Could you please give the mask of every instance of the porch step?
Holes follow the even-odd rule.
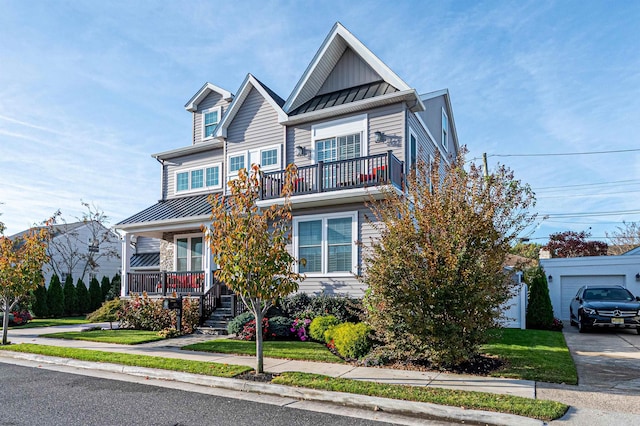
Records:
[[[200,334],[211,335],[227,335],[227,333],[226,328],[222,329],[204,325],[197,328],[196,333]]]

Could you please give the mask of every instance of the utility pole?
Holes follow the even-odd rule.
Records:
[[[483,153],[483,157],[484,175],[487,180],[489,178],[488,167],[487,158],[487,154],[485,153]]]

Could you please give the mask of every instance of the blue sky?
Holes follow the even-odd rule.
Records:
[[[490,169],[500,162],[512,168],[519,179],[530,184],[538,196],[539,223],[525,233],[539,243],[552,232],[590,229],[594,238],[602,238],[625,221],[640,221],[640,128],[640,1],[486,1],[416,2],[274,1],[238,2],[206,1],[0,1],[0,203],[0,214],[9,235],[42,220],[59,208],[68,221],[81,214],[80,200],[95,203],[107,213],[113,224],[156,202],[160,196],[160,167],[149,155],[190,144],[191,118],[184,105],[206,80],[235,93],[248,71],[286,99],[333,24],[338,20],[420,94],[448,87],[451,94],[459,140],[470,149],[469,159],[487,153]],[[605,151],[624,152],[575,155],[548,155]]]

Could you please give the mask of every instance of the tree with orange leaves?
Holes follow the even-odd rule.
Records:
[[[46,227],[34,227],[24,235],[12,239],[3,235],[4,226],[0,223],[0,307],[3,313],[2,336],[2,345],[7,345],[7,332],[10,312],[23,297],[43,283],[42,269],[44,264],[49,260],[46,253],[48,233]]]
[[[278,298],[283,297],[297,290],[299,281],[304,277],[293,271],[295,259],[286,248],[290,240],[291,220],[291,209],[289,196],[292,192],[296,166],[290,165],[284,175],[281,203],[275,202],[267,207],[258,207],[261,171],[258,166],[252,165],[250,173],[244,169],[240,170],[238,177],[228,183],[229,190],[227,195],[221,194],[212,195],[209,200],[212,206],[211,225],[206,231],[207,240],[218,268],[215,276],[239,296],[247,308],[253,313],[256,325],[256,373],[263,373],[263,337],[261,331],[261,325],[265,314]]]

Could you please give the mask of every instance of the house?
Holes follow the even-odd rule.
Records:
[[[382,197],[381,185],[402,191],[406,173],[419,161],[432,162],[437,153],[444,164],[457,155],[459,148],[450,96],[446,89],[421,95],[394,72],[341,24],[336,22],[288,97],[282,98],[252,74],[248,74],[235,94],[208,82],[184,106],[192,116],[193,132],[189,145],[152,155],[160,163],[162,180],[160,201],[115,225],[123,235],[123,298],[132,293],[166,294],[173,291],[202,296],[225,291],[213,278],[215,266],[200,226],[209,223],[210,206],[206,196],[225,190],[226,182],[236,177],[240,169],[259,163],[263,172],[260,205],[266,206],[280,202],[280,187],[286,166],[295,162],[298,172],[294,193],[291,198],[293,219],[291,250],[296,258],[305,258],[307,263],[297,265],[298,271],[307,275],[299,290],[308,293],[326,292],[363,296],[365,286],[354,277],[361,270],[361,247],[356,243],[376,236],[367,218],[369,211],[365,204],[369,197]],[[159,242],[158,271],[135,270],[133,240],[155,239]]]
[[[95,277],[99,280],[104,276],[111,278],[120,272],[121,264],[120,254],[122,249],[119,236],[97,221],[77,221],[79,222],[55,224],[51,227],[47,253],[50,259],[48,263],[43,267],[43,274],[46,286],[48,285],[53,275],[57,274],[63,283],[68,275],[71,275],[75,281],[82,279],[88,287],[91,279]],[[26,230],[9,237],[14,238],[25,234],[30,230]]]
[[[540,263],[546,274],[549,288],[549,292],[555,316],[564,321],[569,321],[569,309],[571,300],[576,296],[578,289],[584,285],[620,285],[625,287],[636,296],[640,296],[640,248],[636,248],[621,255],[611,256],[593,256],[566,258],[541,258]]]

